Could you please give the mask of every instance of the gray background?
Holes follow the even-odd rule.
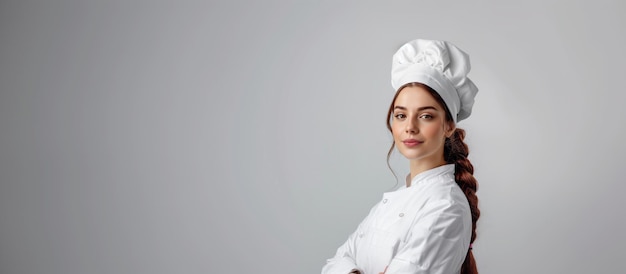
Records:
[[[456,1],[307,1],[1,1],[0,10],[0,273],[316,273],[385,191],[396,183],[384,159],[391,139],[384,126],[385,111],[393,96],[389,78],[392,53],[405,42],[418,37],[450,40],[472,55],[473,69],[470,76],[480,88],[473,116],[458,125],[466,129],[478,180],[482,214],[475,251],[481,273],[623,273],[626,238],[624,163],[626,130],[624,101],[626,5],[619,1],[552,1],[484,2]],[[403,178],[407,164],[396,154],[391,161],[396,172]]]

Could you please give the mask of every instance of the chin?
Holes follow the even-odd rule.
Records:
[[[425,151],[422,149],[414,149],[402,148],[397,150],[407,159],[411,161],[428,159],[433,157],[436,155],[436,151]]]
[[[416,160],[420,160],[425,158],[425,157],[414,155],[404,155],[404,156],[406,159],[411,161]]]
[[[400,151],[400,155],[401,153],[406,159],[411,160],[418,160],[425,157],[423,156],[425,155],[421,155],[421,154],[414,151]]]

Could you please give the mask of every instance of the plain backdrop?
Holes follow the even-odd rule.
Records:
[[[466,130],[479,188],[481,215],[475,253],[480,273],[623,273],[626,256],[626,189],[624,177],[626,125],[625,91],[626,5],[621,1],[153,1],[7,0],[0,2],[0,274],[133,273],[317,273],[369,210],[396,182],[385,161],[391,138],[385,127],[385,114],[393,95],[390,80],[391,55],[405,42],[417,38],[449,40],[470,54],[473,66],[470,76],[480,89],[472,116],[458,125]],[[407,164],[396,152],[390,164],[401,179],[407,173]]]

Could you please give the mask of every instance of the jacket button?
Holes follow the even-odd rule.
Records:
[[[400,212],[399,217],[403,217],[404,215],[404,213],[401,213]]]

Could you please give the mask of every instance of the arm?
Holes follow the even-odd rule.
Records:
[[[328,259],[326,264],[323,268],[321,274],[338,274],[359,273],[363,273],[362,269],[357,266],[355,260],[356,243],[360,232],[367,223],[369,219],[372,212],[374,212],[378,204],[371,209],[369,214],[365,218],[358,226],[355,232],[350,235],[345,243],[338,248],[334,258]]]
[[[359,229],[357,231],[353,232],[345,243],[338,248],[334,258],[328,259],[326,264],[323,268],[321,274],[345,274],[352,273],[353,270],[358,270],[354,258],[354,254],[355,242]]]
[[[354,257],[356,242],[361,226],[365,223],[368,218],[364,219],[358,227],[357,230],[350,235],[345,243],[338,248],[334,258],[328,259],[326,264],[323,268],[321,274],[337,274],[360,273],[360,270],[356,265]]]
[[[464,205],[445,200],[430,202],[413,224],[403,246],[399,248],[398,252],[391,261],[385,273],[389,274],[402,273],[442,274],[447,273],[458,273],[467,253],[471,235],[471,216],[468,208]]]

